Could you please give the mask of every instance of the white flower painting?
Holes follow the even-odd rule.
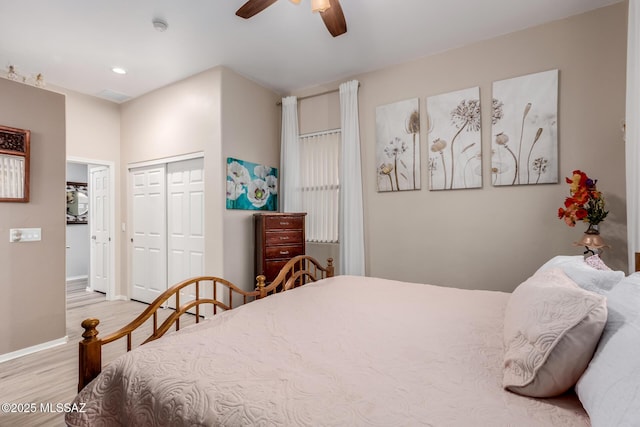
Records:
[[[410,190],[419,190],[421,186],[420,163],[420,138],[419,134],[420,128],[419,99],[417,98],[376,107],[376,137],[377,187],[379,192]]]
[[[427,97],[428,137],[429,159],[428,163],[429,183],[430,190],[445,190],[475,188],[482,188],[482,155],[481,132],[480,97],[479,86],[463,90]]]
[[[244,161],[231,158],[227,158],[226,209],[267,210],[273,211],[277,210],[277,196],[278,192],[277,169],[267,166]]]
[[[493,186],[501,186],[558,183],[557,108],[558,102],[558,69],[495,82],[493,84],[492,127],[492,163],[491,170]]]

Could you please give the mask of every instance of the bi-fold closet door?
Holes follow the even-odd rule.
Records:
[[[191,277],[204,275],[204,178],[203,157],[133,168],[129,169],[130,195],[130,225],[131,295],[132,299],[149,303],[170,286]],[[181,304],[193,298],[190,292],[181,294]]]

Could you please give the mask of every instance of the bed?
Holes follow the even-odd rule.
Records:
[[[283,271],[272,285],[259,285],[257,299],[145,344],[106,366],[100,375],[80,389],[75,401],[83,410],[67,414],[66,421],[69,426],[110,425],[232,426],[243,425],[330,425],[559,426],[624,425],[627,416],[636,416],[633,396],[618,425],[583,406],[572,386],[552,397],[538,398],[521,395],[539,393],[540,389],[526,390],[539,380],[519,385],[520,378],[507,378],[510,357],[522,350],[520,344],[512,348],[505,338],[512,324],[523,314],[517,298],[532,299],[531,286],[519,286],[513,294],[491,291],[467,290],[373,278],[336,276],[309,257],[292,260],[288,272]],[[614,292],[608,282],[627,280],[614,273],[606,280],[594,280],[580,268],[572,277],[598,288],[596,292],[574,284],[568,264],[580,262],[574,256],[570,262],[551,261],[532,276],[536,285],[549,288],[549,282],[581,298],[577,308],[602,319],[604,293]],[[596,359],[607,352],[596,348],[604,327],[603,323],[594,344],[582,351],[564,348],[573,366],[584,352],[587,366],[595,350]],[[599,379],[583,384],[584,396],[590,395],[596,407],[612,392],[598,397]],[[592,367],[580,369],[580,382]],[[609,374],[600,372],[596,374],[611,379]],[[274,293],[277,287],[288,291]]]

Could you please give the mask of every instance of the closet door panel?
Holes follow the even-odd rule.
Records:
[[[167,261],[166,230],[166,170],[165,165],[154,166],[134,169],[130,170],[131,194],[131,255],[132,299],[150,303],[162,292],[167,289],[166,265]]]
[[[168,266],[168,277],[171,284],[177,283],[189,278],[204,275],[204,200],[203,159],[199,158],[168,164],[168,171],[167,182],[169,223],[168,236],[168,253],[170,258]],[[180,302],[182,304],[195,298],[194,291],[194,286],[181,293]]]

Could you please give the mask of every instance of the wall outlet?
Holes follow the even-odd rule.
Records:
[[[41,241],[41,228],[14,228],[10,229],[9,241],[13,243],[26,242]]]

